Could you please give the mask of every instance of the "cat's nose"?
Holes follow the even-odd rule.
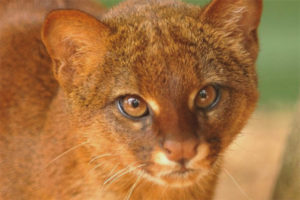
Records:
[[[189,139],[191,140],[182,141],[170,140],[166,140],[163,145],[163,147],[166,151],[166,154],[169,160],[179,162],[181,162],[185,160],[189,160],[193,158],[197,153],[198,141],[194,139]]]

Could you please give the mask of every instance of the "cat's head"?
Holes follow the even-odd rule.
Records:
[[[42,35],[43,41],[53,61],[54,73],[65,95],[77,124],[78,136],[87,139],[91,158],[100,159],[102,163],[101,169],[107,172],[114,167],[121,169],[131,169],[133,173],[150,181],[175,186],[189,185],[206,174],[215,170],[220,156],[245,124],[250,115],[253,111],[258,97],[255,64],[258,50],[257,31],[261,13],[261,0],[215,0],[203,9],[180,2],[150,0],[152,1],[131,1],[113,9],[100,21],[80,11],[68,10],[55,11],[49,14],[44,24]]]

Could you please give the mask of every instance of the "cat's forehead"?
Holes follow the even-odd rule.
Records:
[[[161,20],[164,16],[168,17],[172,17],[167,15],[171,13],[176,17],[179,13],[187,15],[198,15],[200,7],[185,3],[179,0],[128,0],[122,2],[117,6],[109,10],[102,18],[102,19],[106,21],[117,20],[123,19],[129,21],[136,21],[137,18],[142,17],[146,17],[150,20],[155,21]]]
[[[168,83],[174,85],[187,79],[190,81],[196,80],[195,66],[199,64],[199,49],[197,44],[199,39],[192,30],[192,26],[197,26],[197,19],[201,8],[189,6],[178,8],[173,4],[157,4],[156,6],[152,6],[151,9],[145,6],[135,14],[135,17],[129,16],[122,16],[109,22],[112,27],[115,23],[119,25],[111,29],[116,29],[111,38],[110,56],[114,57],[117,67],[128,69],[137,79],[141,79],[145,82],[155,82]],[[184,11],[181,9],[189,9],[191,12]],[[186,24],[187,19],[192,24]],[[119,23],[115,22],[116,19]]]
[[[168,51],[167,48],[170,47],[176,48],[176,43],[184,43],[186,44],[194,42],[200,37],[196,35],[199,31],[201,7],[191,5],[176,1],[170,1],[164,0],[160,1],[152,0],[146,1],[143,0],[135,2],[135,5],[119,6],[117,10],[111,10],[112,16],[108,14],[109,17],[104,18],[111,28],[114,38],[119,44],[114,44],[115,48],[119,46],[123,51],[125,45],[129,51],[131,47],[150,47],[146,50],[152,50],[148,53],[157,53],[162,50]],[[120,12],[116,11],[120,10]]]
[[[152,0],[150,1],[143,1],[134,8],[126,5],[121,9],[120,16],[116,16],[117,11],[111,12],[115,15],[105,18],[106,22],[111,28],[110,44],[108,56],[111,64],[117,70],[121,71],[119,80],[126,79],[122,82],[132,81],[130,86],[134,85],[139,88],[146,87],[145,90],[149,90],[157,93],[161,89],[165,94],[168,90],[172,93],[188,92],[208,82],[216,83],[229,81],[233,84],[237,77],[236,83],[243,81],[243,76],[237,76],[235,73],[242,74],[244,69],[236,66],[242,64],[237,60],[233,60],[229,57],[234,54],[227,47],[225,43],[214,32],[213,28],[201,23],[200,17],[202,8],[175,1],[160,1]]]

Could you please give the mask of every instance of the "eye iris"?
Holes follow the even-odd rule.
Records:
[[[141,98],[137,96],[133,95],[129,95],[120,99],[119,104],[119,109],[124,116],[132,118],[139,118],[145,116],[148,112],[148,107],[146,102]]]
[[[217,88],[214,86],[210,85],[205,87],[199,91],[198,95],[195,100],[196,107],[200,108],[201,109],[207,109],[213,107],[217,102],[219,98],[218,98],[219,96]]]

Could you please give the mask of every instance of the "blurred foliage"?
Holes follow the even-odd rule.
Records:
[[[278,104],[291,104],[295,103],[300,91],[300,11],[300,0],[264,0],[264,9],[261,24],[259,31],[260,39],[260,53],[257,64],[257,68],[259,76],[260,106],[266,106],[272,108],[273,103]],[[97,0],[110,8],[121,0]],[[186,0],[186,2],[203,5],[209,2],[209,0]]]
[[[260,36],[260,41],[261,49],[258,61],[259,84],[261,95],[261,104],[266,104],[270,102],[279,101],[286,103],[295,103],[299,94],[300,78],[300,1],[266,1],[265,3],[261,26],[259,30]]]

